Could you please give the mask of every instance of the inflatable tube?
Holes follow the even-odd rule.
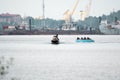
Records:
[[[94,40],[76,40],[76,42],[94,42]]]

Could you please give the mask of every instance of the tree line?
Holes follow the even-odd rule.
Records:
[[[102,20],[107,20],[109,24],[110,23],[115,22],[115,21],[120,20],[120,10],[116,12],[112,12],[108,15],[104,15],[104,13],[102,16],[96,17],[90,16],[83,21],[80,20],[76,22],[80,31],[84,30],[82,31],[86,30],[90,30],[93,29],[91,30],[95,32],[93,33],[100,33],[99,28],[99,26]]]
[[[103,15],[98,17],[94,16],[90,16],[85,19],[84,21],[80,20],[79,20],[73,23],[77,24],[76,25],[77,29],[77,31],[81,33],[86,32],[92,31],[94,34],[100,33],[99,28],[100,23],[102,20],[106,20],[110,23],[116,21],[116,20],[120,20],[120,10],[116,12],[112,12],[108,15],[104,15],[103,13]],[[56,20],[48,18],[44,19],[37,19],[29,16],[29,17],[24,18],[23,20],[23,18],[20,20],[25,21],[29,24],[29,20],[31,19],[32,30],[33,29],[40,29],[45,28],[49,28],[53,29],[51,28],[57,29],[57,28],[61,29],[63,25],[64,23],[65,25],[65,21],[63,20]],[[5,25],[15,25],[13,26],[20,25],[13,22],[8,23],[4,22],[0,22],[0,30],[2,30],[2,26]],[[45,26],[44,24],[45,21]]]

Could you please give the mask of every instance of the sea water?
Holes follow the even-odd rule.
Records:
[[[15,60],[13,60],[13,64],[9,69],[8,74],[7,74],[0,79],[4,80],[12,80],[10,79],[19,80],[120,80],[120,35],[59,35],[60,42],[61,43],[57,45],[51,44],[52,35],[26,35],[24,36],[20,35],[18,36],[0,36],[0,57],[3,56],[6,58],[11,57]],[[76,43],[75,41],[77,37],[89,37],[91,38],[96,42],[92,43]]]

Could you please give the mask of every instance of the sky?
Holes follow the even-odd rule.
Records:
[[[37,18],[43,15],[42,4],[42,2],[43,0],[0,0],[0,14],[4,13],[19,14],[23,17],[26,16],[31,16],[35,18]],[[44,0],[45,3],[45,17],[48,18],[58,19],[62,19],[64,15],[63,15],[65,11],[69,9],[70,10],[72,10],[75,4],[75,2],[78,0]],[[96,17],[103,15],[103,14],[107,15],[114,10],[115,11],[116,11],[120,10],[120,0],[92,0],[92,4],[90,10],[90,16],[98,16]],[[80,11],[85,10],[86,6],[87,6],[90,0],[80,0],[76,9],[73,15],[73,18],[76,19],[80,19],[79,11],[80,13]]]

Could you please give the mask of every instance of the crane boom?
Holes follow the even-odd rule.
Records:
[[[64,14],[64,15],[68,14],[69,10],[69,9],[65,11]]]
[[[90,0],[89,4],[87,5],[86,14],[87,14],[86,17],[88,17],[90,13],[91,5],[92,4],[92,0]]]
[[[69,10],[69,8],[66,12],[65,10],[64,17],[64,18],[67,22],[71,22],[72,20],[72,16],[74,13],[80,0],[76,0],[75,5],[74,5],[72,10]]]
[[[68,29],[69,29],[69,30],[74,28],[75,31],[75,26],[72,20],[72,16],[74,13],[76,9],[79,2],[79,0],[76,0],[75,5],[74,5],[72,10],[67,10],[64,14],[65,23],[63,27],[63,28]]]
[[[71,17],[73,15],[76,9],[79,2],[79,0],[77,0],[71,12]]]

